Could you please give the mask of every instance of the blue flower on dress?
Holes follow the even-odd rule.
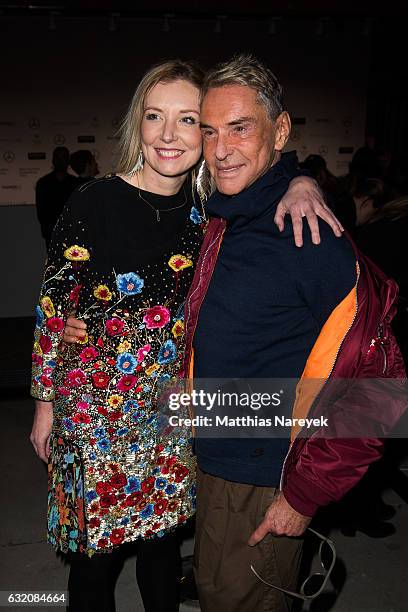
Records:
[[[196,207],[193,206],[191,209],[190,215],[190,219],[193,223],[197,224],[201,224],[202,223],[202,219]]]
[[[137,366],[137,361],[135,357],[129,353],[125,352],[118,355],[116,363],[116,367],[122,372],[126,374],[133,374]]]
[[[148,504],[140,513],[140,518],[143,520],[145,520],[150,517],[153,513],[154,509],[153,504]]]
[[[100,438],[104,438],[106,435],[106,429],[103,427],[99,427],[95,429],[94,432],[95,437]]]
[[[129,518],[127,517],[126,517],[121,520],[121,524],[126,526],[129,522]]]
[[[86,497],[88,503],[92,502],[92,501],[98,497],[98,495],[95,490],[91,490],[87,492]]]
[[[161,478],[156,478],[155,483],[155,488],[159,490],[164,490],[167,484],[167,479],[160,477]]]
[[[98,448],[102,451],[105,452],[110,450],[110,443],[108,439],[104,438],[98,440],[97,443]]]
[[[64,460],[65,464],[73,464],[74,462],[74,454],[70,452],[67,452],[64,456]]]
[[[136,410],[139,406],[137,401],[135,400],[127,400],[123,407],[123,412],[125,413],[127,413],[132,409]]]
[[[129,477],[127,486],[124,489],[127,494],[140,490],[140,481],[138,478],[134,477]]]
[[[68,431],[72,431],[75,429],[75,425],[74,424],[70,418],[64,418],[63,420],[63,424],[66,430],[67,429]]]
[[[176,346],[172,340],[166,340],[162,346],[159,351],[157,361],[160,365],[167,364],[172,362],[176,359],[177,353]]]
[[[117,430],[117,434],[118,436],[122,436],[127,435],[125,434],[129,432],[129,429],[126,427],[124,427]]]
[[[129,445],[129,450],[131,453],[135,453],[138,452],[139,448],[139,444],[135,443],[133,443]]]
[[[176,486],[174,484],[170,484],[166,486],[165,493],[168,495],[174,495],[172,494],[176,493]]]
[[[69,548],[72,552],[76,552],[78,548],[77,540],[71,539],[69,541]]]
[[[138,275],[133,272],[122,274],[118,274],[116,280],[117,286],[119,291],[127,295],[133,295],[141,293],[144,286],[144,280]]]
[[[73,488],[72,475],[68,473],[66,476],[64,483],[64,489],[65,493],[69,494],[72,493]]]
[[[50,530],[56,527],[59,521],[59,513],[57,507],[54,505],[52,505],[48,517],[48,526]]]
[[[36,327],[41,327],[41,325],[44,319],[44,315],[41,308],[37,305],[35,309],[36,315]]]
[[[78,536],[78,530],[74,529],[76,530],[71,530],[69,534],[69,537],[73,539],[76,539]]]

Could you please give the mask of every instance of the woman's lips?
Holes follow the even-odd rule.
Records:
[[[159,157],[163,159],[176,159],[180,157],[184,152],[183,150],[175,149],[160,149],[156,148],[155,150]]]

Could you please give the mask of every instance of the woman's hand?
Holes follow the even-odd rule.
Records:
[[[86,331],[87,327],[83,321],[77,319],[72,316],[70,316],[67,320],[63,335],[63,341],[67,343],[74,343],[84,339],[86,335]]]
[[[32,430],[30,436],[30,440],[34,447],[36,453],[40,459],[47,463],[50,452],[50,436],[52,428],[53,418],[53,402],[49,402],[37,400],[36,403],[35,412]]]
[[[301,247],[303,244],[302,231],[303,233],[303,222],[302,217],[306,216],[311,233],[313,244],[320,244],[320,236],[317,217],[318,216],[328,223],[337,237],[341,236],[344,229],[340,223],[326,204],[322,193],[317,185],[316,181],[306,176],[295,177],[290,183],[288,190],[278,205],[274,220],[280,231],[284,230],[284,217],[288,212],[291,216],[295,241],[296,246]]]

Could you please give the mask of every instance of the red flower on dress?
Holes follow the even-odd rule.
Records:
[[[158,502],[154,505],[154,513],[159,516],[161,516],[165,511],[168,505],[168,501],[164,499]]]
[[[72,417],[72,421],[75,423],[80,424],[88,424],[92,421],[89,415],[85,414],[82,412],[78,412]]]
[[[118,420],[123,416],[123,412],[121,411],[114,411],[108,415],[108,418],[110,422],[114,422]]]
[[[125,529],[123,528],[117,528],[112,530],[112,532],[109,537],[110,540],[113,545],[117,545],[121,543],[122,543],[123,540],[125,535]]]
[[[124,327],[124,322],[117,318],[113,318],[106,321],[106,330],[109,336],[117,336],[122,334]]]
[[[117,505],[117,498],[115,494],[116,493],[109,493],[100,497],[100,504],[101,508],[108,508],[108,507]]]
[[[98,481],[95,488],[98,495],[100,496],[105,495],[111,492],[112,492],[112,487],[108,482]]]
[[[150,344],[146,344],[137,351],[137,360],[139,363],[143,361],[146,355],[150,352],[151,348],[151,346]]]
[[[40,381],[43,386],[47,388],[53,387],[52,386],[52,380],[45,375],[43,375],[40,377]]]
[[[47,320],[46,325],[48,329],[52,332],[57,333],[61,331],[64,327],[64,322],[61,318],[57,317],[52,317]]]
[[[174,470],[175,478],[175,482],[179,483],[180,482],[184,479],[189,472],[188,468],[182,465],[177,465]]]
[[[49,352],[50,351],[52,347],[52,343],[51,339],[47,336],[41,335],[39,342],[41,349],[44,354]]]
[[[103,372],[100,372],[92,374],[92,379],[93,385],[97,388],[104,389],[108,386],[110,379],[109,375]]]
[[[124,487],[127,483],[127,478],[124,473],[120,473],[113,475],[109,480],[109,484],[110,482],[111,486],[118,490]]]
[[[76,285],[71,291],[69,297],[70,301],[72,301],[76,307],[77,303],[78,305],[79,296],[82,285]]]
[[[89,522],[89,526],[92,528],[97,528],[100,526],[101,522],[99,518],[97,517],[92,517]]]
[[[143,493],[141,491],[137,491],[130,494],[126,499],[126,506],[130,507],[135,506],[141,501],[143,497]]]
[[[137,381],[137,377],[132,375],[124,375],[119,381],[116,386],[119,391],[125,392],[131,389],[136,385]]]
[[[143,317],[143,321],[148,329],[161,328],[165,326],[169,322],[170,318],[170,313],[168,309],[163,306],[157,305],[147,310],[145,316]]]
[[[98,546],[99,548],[103,548],[107,547],[109,542],[108,541],[106,538],[102,538],[98,540]]]
[[[147,493],[151,493],[154,487],[155,479],[153,476],[151,476],[142,481],[141,486],[141,488],[142,492]]]
[[[70,390],[65,387],[62,386],[58,388],[58,393],[63,396],[66,397],[68,397],[70,394]]]
[[[86,382],[86,375],[84,371],[78,368],[79,369],[75,369],[68,372],[65,381],[66,379],[66,384],[70,387],[78,387],[84,385]]]
[[[79,356],[82,362],[86,363],[96,358],[99,354],[99,352],[93,347],[89,346],[89,347],[84,348],[81,352]]]
[[[168,511],[171,512],[175,511],[177,508],[179,504],[177,500],[170,500],[168,504]]]

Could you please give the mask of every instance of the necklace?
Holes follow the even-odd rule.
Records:
[[[161,221],[160,217],[160,213],[168,212],[172,211],[177,210],[185,206],[187,202],[187,195],[185,191],[185,187],[183,183],[183,189],[184,199],[183,203],[177,206],[160,210],[155,207],[147,200],[141,195],[141,191],[139,185],[139,181],[138,183],[138,192],[139,198],[147,204],[155,213],[157,222]]]

